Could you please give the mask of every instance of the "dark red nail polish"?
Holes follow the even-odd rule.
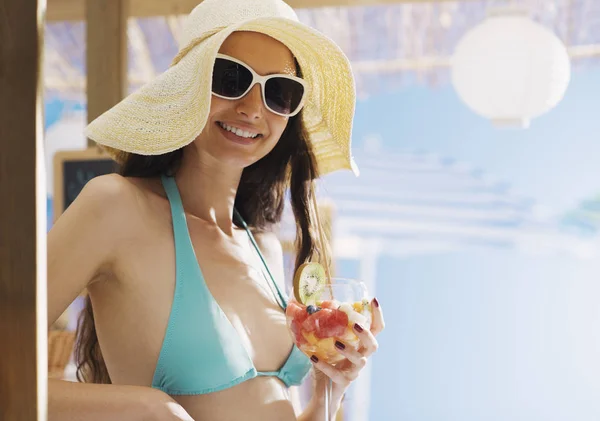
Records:
[[[357,332],[361,333],[363,332],[363,328],[360,325],[356,324],[355,323],[354,328]]]
[[[343,350],[345,349],[345,345],[342,343],[338,341],[336,341],[335,344],[336,348],[341,349],[339,350]]]
[[[310,359],[315,363],[317,363],[319,360],[314,354]]]
[[[379,307],[379,304],[377,299],[375,298],[373,298],[373,305],[374,303],[375,307]]]

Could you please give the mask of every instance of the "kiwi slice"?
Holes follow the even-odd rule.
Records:
[[[326,272],[321,264],[314,262],[309,262],[301,265],[295,273],[293,284],[294,288],[294,293],[296,300],[305,305],[314,305],[320,297],[326,283]]]

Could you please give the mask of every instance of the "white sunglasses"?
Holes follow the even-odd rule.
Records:
[[[213,70],[212,83],[212,92],[216,97],[232,100],[236,100],[245,96],[256,83],[260,84],[263,102],[267,109],[280,116],[291,117],[299,113],[303,106],[308,88],[308,84],[301,78],[286,74],[275,74],[264,76],[257,74],[250,66],[235,58],[222,54],[217,54]]]

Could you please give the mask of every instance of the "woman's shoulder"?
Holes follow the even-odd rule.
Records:
[[[284,283],[284,266],[283,251],[280,239],[274,231],[268,230],[262,230],[253,234],[256,240],[256,242],[276,281],[283,287]]]
[[[145,179],[129,177],[125,177],[118,174],[108,174],[96,177],[92,179],[86,184],[77,198],[80,206],[93,210],[94,216],[109,216],[111,220],[132,221],[129,216],[139,215],[139,208],[146,205],[148,200],[148,196],[156,194],[156,181],[152,179]]]
[[[277,259],[281,258],[283,253],[282,248],[281,242],[274,230],[261,230],[259,231],[255,231],[253,234],[259,247],[264,254],[269,255],[273,258]]]
[[[86,184],[82,192],[87,191],[88,195],[100,201],[119,202],[127,203],[127,199],[135,199],[139,196],[160,195],[162,190],[159,186],[161,180],[157,177],[148,178],[134,177],[126,177],[116,173],[112,173],[95,177]]]
[[[84,187],[81,193],[82,197],[89,199],[93,198],[99,201],[111,200],[115,201],[130,192],[132,184],[127,178],[115,173],[95,177],[88,182]]]
[[[136,195],[140,194],[140,190],[139,183],[135,182],[130,178],[122,176],[118,174],[108,174],[94,177],[86,184],[77,198],[78,201],[92,202],[98,205],[98,209],[110,209],[117,210],[113,207],[121,208],[126,207]]]

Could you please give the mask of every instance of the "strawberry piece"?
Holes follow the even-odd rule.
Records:
[[[307,343],[307,342],[303,335],[302,336],[302,332],[300,324],[297,320],[292,320],[291,324],[290,325],[290,329],[294,335],[295,339],[296,345],[300,346],[301,345]]]
[[[306,310],[306,307],[297,303],[294,301],[290,301],[287,306],[286,311],[286,316],[296,321],[300,324],[309,316]]]
[[[307,314],[308,317],[302,322],[301,328],[306,332],[314,332],[318,329],[319,321],[327,312],[333,311],[324,309],[310,315]]]
[[[339,303],[332,301],[323,301],[320,306],[323,309],[337,310],[339,306]]]
[[[348,314],[342,311],[338,310],[337,309],[334,313],[336,323],[345,326],[343,327],[347,327],[349,319]]]
[[[348,315],[342,311],[336,310],[322,310],[315,314],[320,314],[316,324],[317,328],[314,334],[319,338],[323,338],[338,337],[344,335],[348,326]]]

